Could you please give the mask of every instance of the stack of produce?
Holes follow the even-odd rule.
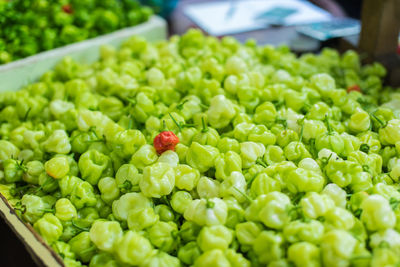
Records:
[[[58,0],[54,1],[44,0],[0,0],[0,64],[2,64],[39,53],[39,52],[48,50],[72,43],[81,41],[114,31],[123,27],[133,26],[148,20],[153,11],[148,7],[143,7],[135,0]]]
[[[382,84],[386,71],[379,63],[361,67],[358,54],[350,51],[340,56],[335,50],[325,49],[319,55],[307,54],[297,57],[285,47],[257,46],[252,40],[243,45],[229,37],[218,40],[191,29],[187,34],[154,44],[135,36],[118,50],[103,46],[100,61],[90,65],[79,64],[67,58],[40,80],[17,92],[8,92],[0,94],[0,161],[1,192],[15,208],[18,215],[31,225],[62,258],[67,266],[212,266],[393,266],[400,263],[400,95]]]

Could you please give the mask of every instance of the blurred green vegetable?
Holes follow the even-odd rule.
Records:
[[[49,50],[72,43],[81,41],[111,32],[122,28],[136,25],[141,23],[147,21],[153,12],[151,8],[139,5],[138,0],[127,0],[123,1],[113,0],[109,1],[95,0],[83,1],[72,0],[68,1],[60,0],[55,1],[43,0],[12,0],[12,1],[0,1],[0,37],[0,65],[19,59],[33,55],[43,51]]]

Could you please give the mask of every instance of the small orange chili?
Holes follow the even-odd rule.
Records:
[[[162,154],[164,152],[168,150],[174,150],[176,145],[179,143],[179,138],[171,131],[163,131],[155,137],[153,143],[156,150],[158,154]]]
[[[361,92],[361,89],[359,85],[357,84],[352,85],[347,87],[347,91],[349,94],[352,90],[353,91]]]
[[[72,8],[70,4],[65,4],[67,5],[63,5],[62,8],[62,9],[65,13],[72,14],[73,12]]]

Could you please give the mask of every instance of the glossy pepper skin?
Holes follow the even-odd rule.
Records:
[[[175,146],[179,143],[179,138],[171,131],[163,131],[155,137],[153,142],[156,150],[158,154],[162,154],[164,152],[168,150],[175,150]]]

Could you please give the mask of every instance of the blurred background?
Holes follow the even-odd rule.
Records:
[[[150,6],[169,21],[170,34],[182,34],[188,29],[194,27],[202,29],[207,34],[220,37],[227,35],[232,35],[243,42],[250,38],[255,39],[259,45],[267,44],[278,45],[284,44],[289,46],[292,50],[300,52],[311,51],[316,51],[322,46],[331,45],[330,40],[340,37],[353,36],[353,42],[357,43],[357,36],[360,30],[361,0],[313,0],[307,1],[299,0],[202,0],[142,0],[142,3]]]

